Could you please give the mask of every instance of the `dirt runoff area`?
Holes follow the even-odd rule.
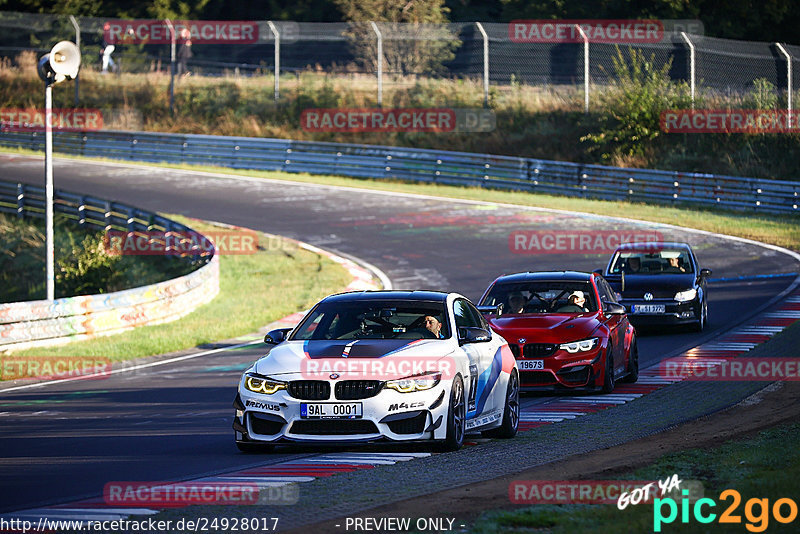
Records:
[[[510,503],[508,492],[509,484],[515,480],[561,480],[606,479],[611,475],[623,474],[648,465],[665,454],[693,448],[712,448],[732,439],[747,438],[769,427],[800,421],[800,382],[777,382],[726,410],[693,421],[645,438],[589,454],[577,455],[511,475],[377,507],[349,517],[354,518],[414,518],[419,516],[421,510],[436,510],[439,517],[458,518],[457,523],[468,525],[486,510],[519,507]],[[340,518],[302,527],[289,532],[346,532],[344,519]]]

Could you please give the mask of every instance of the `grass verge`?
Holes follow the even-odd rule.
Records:
[[[299,248],[292,242],[281,240],[280,246],[263,247],[268,236],[259,235],[260,252],[250,255],[220,255],[220,293],[215,299],[176,321],[160,325],[148,326],[111,336],[76,342],[62,346],[31,349],[15,352],[15,356],[87,356],[107,358],[118,361],[171,352],[251,333],[264,325],[297,311],[308,308],[324,296],[340,290],[350,282],[350,276],[344,268],[329,259]],[[174,215],[168,216],[201,232],[210,229],[212,225]]]
[[[680,205],[673,207],[650,204],[575,198],[515,191],[505,191],[474,187],[464,187],[392,180],[360,179],[334,176],[235,169],[193,165],[163,163],[159,164],[129,163],[135,165],[156,166],[194,171],[222,173],[234,175],[386,191],[428,195],[448,198],[485,201],[624,217],[646,221],[669,224],[751,239],[800,251],[800,217],[783,215],[763,215],[719,209],[705,209]],[[0,152],[36,155],[41,154],[29,150],[0,148]],[[120,162],[110,159],[83,158],[75,156],[59,156],[97,161]]]
[[[693,515],[694,505],[689,505],[688,524],[681,524],[680,505],[678,501],[679,514],[673,523],[661,525],[661,532],[701,533],[710,532],[761,532],[763,526],[770,532],[797,532],[797,519],[788,524],[778,523],[772,514],[774,502],[782,498],[791,498],[797,503],[797,474],[800,470],[800,449],[786,445],[800,440],[800,423],[770,428],[752,439],[732,441],[712,450],[692,449],[663,456],[651,465],[619,478],[631,480],[662,480],[676,472],[681,480],[701,480],[704,487],[704,496],[717,502],[714,510],[704,505],[702,514],[715,513],[717,518],[710,524],[699,523]],[[620,510],[614,505],[539,505],[513,510],[495,510],[486,512],[476,520],[469,532],[476,534],[500,532],[546,532],[554,534],[578,532],[584,533],[637,532],[649,533],[654,531],[654,504],[640,504]],[[733,504],[731,498],[721,499],[719,494],[727,489],[734,489],[741,494],[741,503],[731,512],[742,520],[737,524],[720,524],[719,519],[723,511]],[[769,499],[769,506],[766,511],[758,504],[748,504],[749,499]],[[785,516],[789,516],[789,507],[784,505],[781,513]]]

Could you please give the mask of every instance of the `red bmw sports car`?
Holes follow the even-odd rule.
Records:
[[[603,277],[595,273],[565,271],[561,272],[528,272],[502,276],[491,284],[481,299],[479,308],[489,321],[491,328],[505,338],[517,360],[522,387],[529,390],[572,389],[600,389],[607,394],[613,391],[616,381],[635,382],[638,378],[638,352],[634,328],[629,322],[623,306],[617,302],[615,293]]]

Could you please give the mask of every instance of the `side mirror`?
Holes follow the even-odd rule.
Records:
[[[265,336],[264,341],[266,344],[277,345],[285,340],[289,332],[291,332],[292,328],[284,328],[270,331]]]
[[[492,337],[491,332],[485,329],[477,327],[462,327],[458,329],[458,334],[459,344],[461,345],[469,343],[484,342],[491,341]]]
[[[502,312],[503,303],[500,303],[495,306],[477,306],[477,309],[483,314],[495,315],[500,316]]]
[[[700,277],[703,278],[707,278],[711,276],[712,274],[712,270],[707,268],[704,268],[700,270]]]
[[[603,276],[604,272],[604,269],[601,268],[593,270],[593,274],[594,273],[598,275]]]
[[[623,315],[626,313],[626,309],[623,305],[616,303],[604,301],[603,302],[604,313],[607,315]]]

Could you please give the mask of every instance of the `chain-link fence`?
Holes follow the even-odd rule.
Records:
[[[43,55],[56,41],[80,39],[84,69],[130,72],[175,72],[177,63],[196,76],[264,76],[268,83],[274,83],[276,100],[293,98],[292,93],[281,94],[276,70],[284,77],[312,71],[326,76],[361,76],[368,84],[373,77],[378,105],[384,87],[410,86],[422,79],[470,79],[488,104],[490,89],[522,84],[573,93],[575,104],[592,106],[596,96],[614,78],[614,58],[627,56],[627,48],[635,48],[659,67],[669,64],[669,78],[695,85],[697,97],[707,97],[712,104],[736,105],[755,95],[752,104],[784,108],[792,104],[791,92],[800,87],[800,47],[776,43],[726,40],[677,31],[665,31],[656,39],[643,39],[634,43],[607,39],[597,42],[590,37],[569,40],[517,39],[506,23],[458,23],[439,25],[376,23],[300,23],[281,21],[125,21],[94,18],[0,12],[0,56],[9,61],[28,49]],[[181,36],[183,26],[191,32],[191,54],[185,54],[186,39]],[[585,71],[588,56],[588,81]]]

